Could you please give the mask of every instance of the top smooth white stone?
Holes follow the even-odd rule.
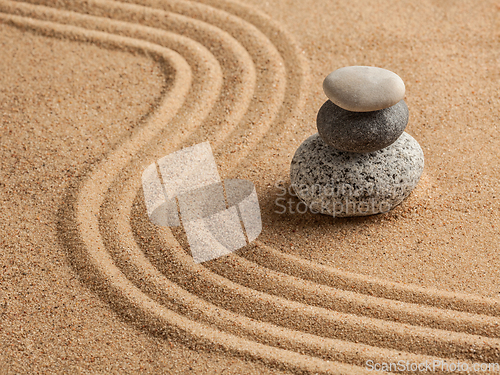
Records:
[[[395,73],[382,68],[366,66],[350,66],[341,68],[329,74],[325,79],[323,83],[324,92],[331,101],[338,106],[346,110],[356,112],[366,112],[384,109],[392,106],[404,99],[405,91],[405,86],[403,80]]]

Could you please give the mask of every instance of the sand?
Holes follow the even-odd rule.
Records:
[[[269,374],[301,373],[350,374],[372,373],[365,364],[388,362],[500,362],[500,287],[498,283],[500,224],[499,161],[500,5],[493,1],[301,1],[157,0],[17,1],[0,0],[0,248],[0,374],[62,373]],[[336,218],[297,212],[298,200],[280,187],[288,187],[290,158],[302,141],[315,132],[315,115],[326,99],[321,86],[326,74],[347,65],[373,65],[395,71],[405,82],[410,118],[407,131],[420,142],[426,158],[423,178],[408,199],[389,213],[363,218]],[[209,140],[222,178],[244,178],[256,184],[264,228],[258,240],[233,254],[201,264],[193,262],[183,229],[153,226],[146,216],[140,178],[145,167],[165,154]],[[291,202],[283,212],[279,197]]]

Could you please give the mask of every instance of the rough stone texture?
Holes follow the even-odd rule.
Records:
[[[388,70],[382,68],[365,66],[349,66],[337,70],[329,74],[325,79],[323,83],[323,89],[328,98],[338,106],[349,111],[360,112],[374,111],[390,107],[404,99],[405,91],[405,86],[403,80],[396,74]]]
[[[324,142],[331,146],[343,151],[356,152],[372,152],[386,147],[396,141],[403,132],[408,122],[409,116],[409,112],[406,103],[402,100],[395,105],[385,109],[371,112],[353,112],[345,110],[328,100],[323,105],[318,113],[317,120],[317,127],[320,135]]]
[[[336,217],[363,216],[375,214],[388,211],[403,201],[416,186],[423,171],[424,163],[423,153],[417,141],[405,131],[398,140],[390,146],[375,152],[362,154],[339,151],[325,144],[317,133],[313,135],[303,142],[294,155],[291,165],[291,182],[296,194],[307,206],[311,212],[331,215]]]

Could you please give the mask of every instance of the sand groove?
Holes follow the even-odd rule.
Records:
[[[94,0],[86,3],[69,3],[66,8],[77,11],[84,11],[94,15],[103,16],[107,15],[126,21],[143,23],[158,28],[163,28],[186,35],[195,40],[204,40],[207,47],[215,55],[220,54],[220,64],[228,67],[224,74],[226,85],[222,91],[227,94],[219,100],[220,105],[214,111],[218,114],[226,112],[228,116],[222,122],[216,115],[204,122],[204,129],[211,129],[213,147],[230,145],[214,133],[230,134],[226,137],[240,140],[247,132],[253,132],[246,145],[247,150],[255,145],[272,123],[282,105],[286,81],[284,63],[274,45],[256,28],[251,25],[242,24],[240,20],[224,12],[212,9],[209,13],[231,30],[243,35],[232,45],[225,40],[233,40],[227,32],[217,29],[205,22],[207,12],[198,10],[193,16],[205,16],[191,19],[192,11],[185,16],[162,10],[169,7],[164,6],[160,9],[125,3],[101,0]],[[229,47],[235,50],[234,44],[242,44],[237,50],[240,55],[247,55],[236,63],[227,60]],[[246,77],[246,72],[255,70],[259,72],[254,83]],[[250,97],[243,95],[238,91],[246,92],[254,89],[253,100],[249,102]],[[50,1],[39,0],[35,2],[50,4]],[[212,41],[206,37],[216,34]],[[246,125],[235,128],[239,122]],[[199,132],[193,136],[201,137]],[[247,53],[253,53],[250,59]],[[242,68],[241,62],[246,63]]]
[[[223,85],[220,96],[213,110],[213,114],[228,113],[224,122],[219,122],[216,115],[205,121],[204,127],[212,129],[214,133],[218,131],[224,131],[221,125],[229,128],[239,121],[248,110],[253,95],[256,82],[255,66],[246,49],[237,41],[227,33],[204,22],[173,13],[156,10],[129,4],[107,1],[93,1],[84,3],[78,2],[67,4],[66,8],[73,11],[69,22],[88,22],[89,17],[81,16],[76,12],[80,11],[104,18],[105,22],[92,22],[91,28],[97,27],[104,29],[114,20],[108,19],[111,15],[131,25],[143,24],[155,30],[160,34],[159,30],[166,29],[176,35],[180,35],[189,40],[198,41],[207,45],[207,49],[216,57],[222,70]],[[36,2],[51,5],[51,1],[39,1]],[[200,59],[193,61],[195,65],[205,60]],[[124,31],[115,29],[115,33]],[[200,78],[200,82],[205,81]]]
[[[236,36],[243,46],[251,53],[257,69],[261,74],[255,94],[257,101],[255,108],[249,111],[250,116],[244,119],[245,123],[244,127],[236,129],[224,142],[233,139],[235,144],[239,144],[244,137],[246,145],[235,151],[230,163],[234,168],[243,169],[251,165],[254,160],[258,160],[268,152],[263,145],[262,139],[267,137],[272,139],[276,137],[276,130],[269,126],[274,121],[292,127],[296,124],[305,105],[308,88],[308,64],[299,47],[288,33],[278,24],[262,13],[241,4],[233,4],[235,8],[240,10],[238,18],[226,11],[224,6],[211,7],[198,2],[184,1],[132,0],[124,0],[128,3],[138,3],[159,9],[175,12],[213,24]],[[277,94],[282,89],[273,82],[277,74],[281,75],[284,73],[286,77],[286,84],[283,101],[283,105],[276,109],[268,99],[269,90]],[[262,54],[264,46],[272,52],[268,58]],[[282,60],[280,55],[287,58]]]
[[[285,254],[276,250],[257,240],[255,245],[259,247],[259,251],[245,252],[245,257],[268,268],[283,272],[285,269],[287,274],[312,281],[316,283],[329,286],[370,296],[375,296],[415,304],[423,305],[452,310],[496,317],[500,317],[500,301],[496,299],[462,293],[444,291],[436,289],[424,288],[413,285],[396,283],[347,272],[323,265],[318,264],[290,254]]]
[[[229,93],[234,97],[230,104],[225,104],[220,100],[216,101],[213,112],[228,111],[231,115],[227,122],[235,122],[234,117],[241,117],[248,107],[252,96],[255,83],[255,68],[247,52],[235,41],[228,35],[216,30],[205,24],[184,18],[176,19],[177,23],[168,21],[179,29],[185,27],[190,23],[194,22],[198,33],[204,35],[213,35],[214,41],[223,42],[226,47],[225,59],[219,58],[218,60],[203,46],[192,39],[170,32],[121,21],[116,21],[101,17],[94,17],[73,12],[59,11],[45,7],[36,7],[20,4],[16,10],[28,15],[35,13],[40,17],[46,18],[61,23],[69,23],[80,26],[104,31],[111,30],[117,34],[148,40],[161,45],[165,45],[183,55],[194,69],[199,78],[193,80],[193,85],[196,92],[188,103],[197,103],[198,107],[182,109],[187,113],[198,116],[204,113],[205,109],[209,109],[215,99],[214,95],[204,100],[199,100],[199,96],[221,86],[221,79],[223,87],[218,91]],[[238,71],[239,76],[238,81],[234,81],[232,69]],[[228,89],[228,80],[233,85]],[[217,61],[222,61],[221,65]],[[184,130],[188,130],[185,125]]]
[[[475,352],[487,358],[496,354],[493,349],[499,346],[498,340],[452,332],[447,332],[381,320],[365,318],[339,312],[335,309],[329,310],[291,301],[287,299],[274,296],[233,283],[224,277],[214,274],[190,261],[179,248],[172,248],[169,255],[164,254],[170,261],[165,264],[170,270],[162,269],[165,273],[169,272],[177,283],[185,286],[188,290],[217,305],[234,312],[246,315],[260,321],[265,321],[292,329],[326,337],[342,339],[406,351],[437,356],[447,356],[447,353],[454,352],[456,356],[462,359],[468,359],[473,347]],[[257,280],[258,273],[253,274],[254,269],[250,265],[244,269]],[[149,270],[140,276],[147,277]],[[225,259],[220,262],[229,262]]]
[[[440,309],[420,304],[403,303],[399,301],[366,295],[362,300],[358,293],[315,283],[308,280],[296,277],[261,266],[242,257],[236,256],[213,262],[207,265],[212,271],[231,280],[236,283],[252,289],[279,296],[299,302],[307,301],[310,305],[352,314],[371,317],[379,319],[396,321],[412,325],[421,325],[433,328],[452,331],[470,333],[490,337],[500,337],[500,320],[491,316],[467,313]],[[268,283],[259,283],[262,279],[267,279]]]
[[[259,242],[252,249],[203,265],[195,264],[168,228],[155,228],[148,222],[141,204],[140,176],[142,170],[156,158],[187,144],[209,139],[220,153],[243,136],[250,138],[244,147],[236,149],[229,162],[240,167],[259,157],[263,138],[274,138],[272,124],[292,123],[305,102],[307,76],[306,63],[288,34],[268,18],[250,7],[223,0],[197,2],[144,0],[122,2],[95,0],[57,3],[64,9],[0,0],[0,21],[46,35],[96,43],[108,48],[119,48],[151,55],[175,71],[173,83],[159,106],[144,124],[90,173],[74,197],[72,222],[77,229],[75,237],[83,268],[91,272],[94,282],[102,285],[102,296],[135,323],[152,331],[173,337],[191,346],[219,349],[298,372],[365,374],[364,363],[369,359],[379,362],[404,360],[418,362],[444,357],[495,362],[499,356],[498,323],[499,301],[402,285],[350,274],[279,252]],[[30,3],[52,5],[49,0],[34,0]]]

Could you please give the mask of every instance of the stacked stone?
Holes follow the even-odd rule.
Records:
[[[404,101],[405,89],[404,83],[398,75],[382,68],[362,66],[352,66],[339,69],[328,75],[323,83],[323,89],[329,100],[324,103],[317,116],[317,124],[318,132],[303,142],[294,155],[291,165],[291,182],[297,195],[309,208],[311,212],[326,214],[339,217],[370,215],[388,211],[403,201],[416,186],[423,171],[424,163],[423,153],[417,141],[404,131],[408,123],[409,115],[408,107]]]

